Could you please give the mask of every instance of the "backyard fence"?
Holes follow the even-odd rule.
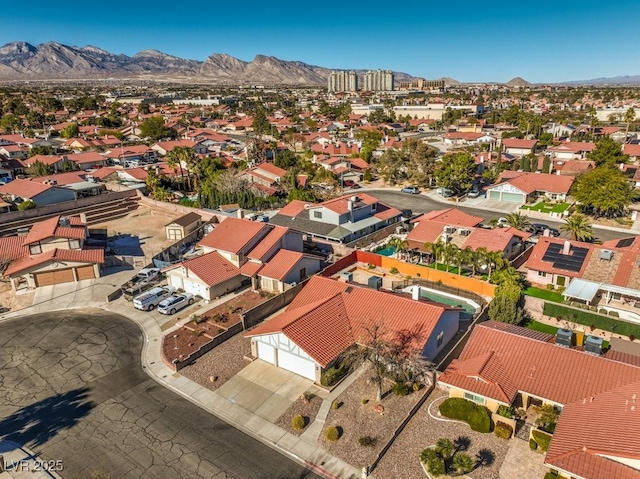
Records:
[[[197,359],[214,348],[242,331],[243,327],[241,321],[228,328],[225,332],[224,332],[212,338],[212,340],[206,343],[190,354],[182,361],[176,361],[172,363],[174,369],[178,371],[191,364]]]
[[[290,304],[306,283],[307,280],[304,281],[282,293],[277,295],[247,311],[241,315],[243,327],[246,330],[250,329],[263,321],[270,315]]]

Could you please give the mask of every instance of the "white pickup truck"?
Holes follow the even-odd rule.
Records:
[[[137,296],[133,300],[133,306],[137,309],[147,311],[153,310],[159,303],[173,294],[176,288],[169,286],[165,287],[156,287]]]

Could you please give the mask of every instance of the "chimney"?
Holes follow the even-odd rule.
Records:
[[[354,203],[353,198],[350,198],[347,202],[348,209],[350,217],[350,222],[354,223]]]
[[[569,255],[570,251],[571,244],[569,240],[566,240],[564,243],[562,253],[564,255]]]
[[[412,290],[412,299],[418,301],[420,300],[421,296],[421,287],[419,286],[414,286]]]
[[[239,219],[243,219],[244,217],[244,210],[241,208],[239,208],[236,212],[238,220]]]
[[[620,163],[619,168],[621,171],[624,171],[624,163]]]

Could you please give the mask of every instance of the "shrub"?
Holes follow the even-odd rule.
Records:
[[[292,422],[292,427],[295,431],[299,431],[303,429],[306,425],[306,423],[305,418],[301,415],[297,415],[293,417]]]
[[[553,436],[540,430],[533,430],[532,432],[533,438],[538,445],[539,449],[544,452],[546,452],[549,446],[550,442]]]
[[[341,404],[338,400],[334,400],[331,406],[333,410],[338,409],[341,405]]]
[[[363,436],[358,439],[358,444],[359,442],[360,446],[366,447],[375,445],[376,441],[376,438],[369,436]]]
[[[392,267],[391,269],[390,267],[389,273],[394,274],[398,274],[398,269],[396,267]]]
[[[497,422],[495,426],[494,432],[496,436],[501,438],[504,439],[510,439],[512,436],[513,432],[513,428],[509,425],[505,423],[499,422]]]
[[[362,400],[362,404],[365,405],[369,402],[369,399],[363,398]]]
[[[349,365],[345,362],[341,363],[333,366],[324,371],[321,376],[321,385],[327,387],[332,386],[338,382],[348,374],[349,370]]]
[[[461,420],[468,423],[472,430],[483,433],[490,433],[491,425],[491,420],[488,412],[486,408],[477,404],[462,398],[449,398],[442,402],[439,408],[441,414],[448,418]]]
[[[635,337],[632,333],[630,336],[629,334],[629,339],[630,341],[634,341],[635,339]]]
[[[548,283],[546,286],[546,287],[548,290],[552,290],[554,289],[554,285],[552,283]]]
[[[405,383],[401,382],[397,382],[393,387],[393,393],[398,396],[406,396],[409,392],[409,388]]]
[[[509,419],[513,418],[513,412],[511,408],[507,406],[501,405],[500,405],[497,411],[497,414]]]
[[[441,438],[436,441],[435,451],[439,456],[445,459],[450,458],[453,454],[455,450],[455,446],[451,440],[447,438]]]
[[[328,426],[325,432],[325,437],[328,441],[333,442],[337,441],[340,437],[340,433],[339,429],[335,426]]]
[[[445,474],[446,470],[444,460],[438,457],[430,459],[427,464],[427,469],[430,475],[434,477],[437,477]]]
[[[464,474],[471,472],[474,468],[474,461],[472,457],[468,454],[463,452],[456,452],[453,457],[452,464],[457,473]]]
[[[544,479],[557,479],[558,477],[558,475],[553,473],[554,472],[549,472],[545,474]]]
[[[624,321],[614,319],[614,316],[606,316],[607,312],[602,309],[599,312],[603,315],[593,313],[589,311],[575,310],[566,307],[560,304],[546,302],[544,306],[543,313],[547,316],[559,318],[561,320],[567,320],[587,326],[594,325],[599,329],[610,332],[615,328],[615,333],[625,336],[632,334],[640,338],[640,325]]]
[[[420,383],[416,382],[415,381],[412,385],[412,388],[414,392],[418,392],[421,389],[422,385]]]
[[[618,317],[618,318],[620,317],[618,312],[616,311],[609,311],[608,315],[614,317]]]
[[[438,455],[434,449],[430,448],[426,448],[421,451],[420,456],[420,461],[425,464],[427,464],[430,460],[439,458],[438,457]]]
[[[529,441],[529,446],[531,450],[537,450],[538,446],[537,442],[532,438],[530,438]]]

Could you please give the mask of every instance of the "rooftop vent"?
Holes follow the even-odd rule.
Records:
[[[444,232],[448,234],[452,234],[455,233],[456,229],[456,227],[452,226],[445,226],[444,228]]]
[[[585,352],[594,354],[601,355],[602,353],[603,338],[590,335],[588,335],[585,340],[584,349]]]
[[[469,229],[461,229],[459,232],[460,235],[463,236],[469,236],[471,234],[471,230]]]
[[[603,260],[611,261],[613,257],[614,252],[612,250],[604,249],[600,251],[600,259]]]
[[[567,329],[559,328],[556,335],[556,339],[555,344],[568,347],[573,347],[573,332]]]
[[[65,227],[69,227],[70,225],[70,219],[67,217],[61,217],[58,222],[59,226]]]

